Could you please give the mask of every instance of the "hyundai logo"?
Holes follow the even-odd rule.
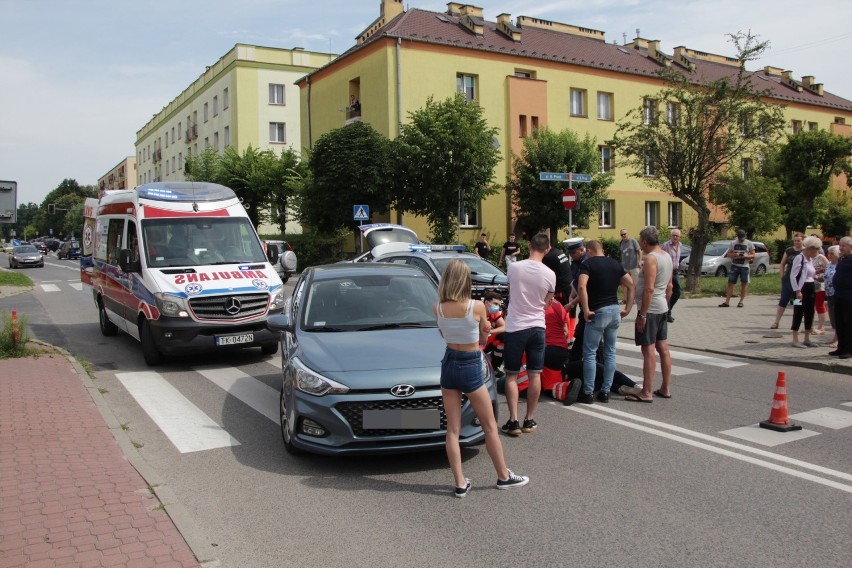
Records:
[[[230,297],[225,300],[225,311],[230,315],[235,315],[239,313],[241,309],[241,302],[236,298]]]
[[[403,384],[393,386],[390,390],[390,392],[393,396],[400,397],[407,397],[413,395],[415,392],[415,387],[411,385]]]

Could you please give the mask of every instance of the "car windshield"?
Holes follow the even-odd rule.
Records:
[[[14,253],[16,254],[37,253],[38,251],[36,247],[37,246],[29,245],[20,246],[14,247]]]
[[[320,332],[357,331],[411,327],[437,327],[432,307],[437,301],[437,291],[435,285],[425,276],[406,274],[390,275],[363,274],[342,276],[338,278],[314,280],[307,291],[302,326],[305,331]]]
[[[247,218],[238,217],[234,218],[203,218],[199,219],[169,218],[143,221],[143,238],[148,265],[152,267],[187,266],[251,263],[261,263],[267,260],[253,227]]]
[[[434,258],[433,262],[440,273],[442,275],[451,260],[457,259],[461,260],[467,264],[472,274],[493,275],[504,275],[504,273],[496,266],[480,258],[470,255],[458,255],[460,256]]]
[[[714,243],[710,243],[706,248],[704,254],[706,256],[710,256],[715,257],[724,255],[728,249],[728,244]]]

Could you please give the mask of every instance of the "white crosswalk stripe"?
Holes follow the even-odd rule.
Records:
[[[200,367],[193,367],[194,370],[224,390],[276,423],[280,421],[279,400],[279,392],[236,368],[211,365]]]
[[[721,368],[730,368],[748,365],[748,362],[740,360],[732,360],[681,351],[670,350],[673,360],[693,362]],[[641,353],[641,347],[629,343],[617,342],[617,349],[639,353]]]
[[[59,292],[60,290],[59,286],[55,284],[42,283],[40,286],[44,292]]]
[[[617,368],[623,366],[642,368],[644,363],[643,359],[634,358],[617,355]],[[672,365],[672,376],[682,376],[701,373],[701,370],[693,369]],[[657,360],[656,371],[660,372],[660,365],[659,360]]]

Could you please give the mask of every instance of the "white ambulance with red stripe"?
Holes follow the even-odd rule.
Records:
[[[277,259],[268,257],[246,212],[233,190],[217,184],[194,182],[159,182],[139,186],[135,189],[108,191],[99,199],[86,200],[81,263],[81,280],[90,287],[98,310],[102,335],[113,336],[120,330],[140,340],[146,364],[157,365],[166,357],[182,353],[259,346],[266,355],[277,352],[279,336],[266,328],[266,320],[269,315],[281,313],[284,301],[283,284],[273,266]]]

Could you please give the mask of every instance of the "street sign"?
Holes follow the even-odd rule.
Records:
[[[570,210],[574,209],[577,203],[577,194],[575,190],[571,188],[566,188],[562,195],[562,200],[563,206],[566,210]]]
[[[369,205],[353,205],[353,219],[356,221],[365,221],[369,220]]]
[[[0,181],[0,223],[7,223],[14,224],[17,220],[17,182],[13,181]]]
[[[575,173],[569,172],[540,172],[539,177],[540,181],[570,181],[588,183],[592,181],[592,176],[588,174]]]

